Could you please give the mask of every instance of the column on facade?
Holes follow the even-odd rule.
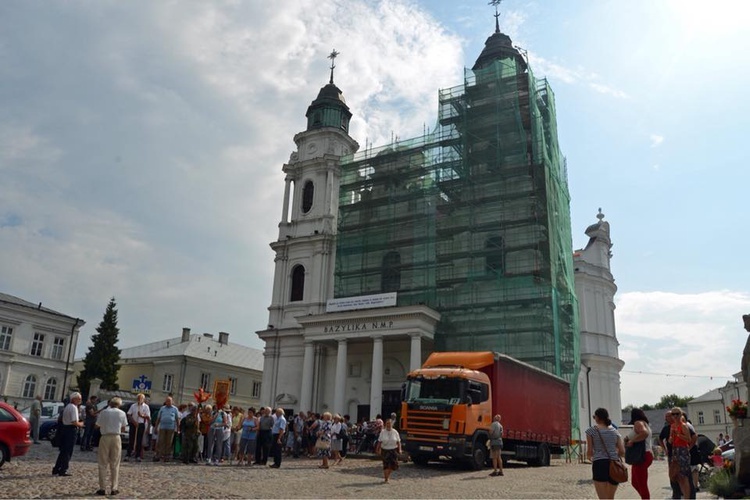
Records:
[[[338,347],[336,365],[334,392],[334,403],[333,408],[334,412],[342,415],[346,412],[344,407],[345,401],[347,370],[347,339],[338,339]]]
[[[421,333],[410,333],[411,340],[410,359],[410,365],[409,370],[412,371],[419,369],[421,366]]]
[[[315,410],[312,407],[312,398],[314,358],[314,345],[312,341],[304,341],[304,352],[302,372],[301,390],[300,395],[300,410],[303,411]]]
[[[288,221],[289,208],[290,194],[290,188],[291,180],[287,177],[285,180],[285,188],[283,202],[283,208],[281,220],[282,223],[287,223]]]
[[[382,406],[382,388],[383,366],[383,336],[375,336],[373,339],[372,364],[371,383],[370,406],[370,418],[372,421],[381,410]]]

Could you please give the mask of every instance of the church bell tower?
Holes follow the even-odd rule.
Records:
[[[275,275],[267,329],[256,333],[265,341],[263,382],[260,403],[268,405],[292,405],[292,399],[299,397],[304,340],[297,317],[324,313],[327,300],[333,297],[333,292],[340,171],[340,159],[357,151],[360,145],[348,135],[351,114],[340,89],[334,83],[335,58],[340,54],[334,50],[329,56],[331,60],[330,79],[307,109],[307,129],[293,136],[297,149],[291,153],[289,161],[281,167],[285,175],[285,185],[278,239],[270,244],[275,253]],[[296,358],[300,360],[284,359],[283,366],[300,368],[300,373],[279,373],[280,358]]]

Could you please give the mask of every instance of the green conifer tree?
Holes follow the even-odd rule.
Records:
[[[80,392],[88,397],[91,379],[98,378],[102,380],[101,388],[107,390],[118,390],[117,378],[119,369],[120,350],[117,346],[119,331],[117,324],[117,317],[118,313],[114,296],[108,304],[102,320],[96,329],[97,333],[91,336],[92,343],[84,359],[84,368],[77,379]]]

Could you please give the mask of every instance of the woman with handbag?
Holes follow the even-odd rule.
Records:
[[[623,456],[625,452],[623,441],[618,432],[612,425],[608,411],[603,408],[598,408],[592,416],[596,424],[586,430],[587,446],[587,457],[592,463],[593,480],[598,499],[613,499],[619,483],[610,474],[611,463],[619,461],[619,457]]]
[[[331,444],[332,416],[330,412],[325,412],[318,424],[317,429],[317,438],[315,444],[316,453],[318,457],[322,458],[322,463],[318,468],[329,469],[329,459],[331,455]]]
[[[632,477],[631,482],[634,489],[638,492],[642,499],[650,499],[650,492],[648,486],[648,468],[653,463],[652,440],[652,431],[649,424],[649,421],[642,409],[636,408],[631,409],[631,419],[628,425],[633,425],[634,436],[630,439],[626,438],[625,441],[626,453],[625,458],[626,462],[632,465]]]

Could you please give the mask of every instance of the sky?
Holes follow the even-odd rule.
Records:
[[[262,349],[255,332],[267,326],[274,262],[269,243],[277,239],[284,186],[282,167],[295,148],[292,136],[306,128],[305,111],[329,77],[327,54],[338,49],[335,78],[353,114],[349,133],[363,146],[420,135],[436,123],[438,89],[460,85],[494,28],[493,8],[484,0],[286,0],[282,3],[258,1],[78,1],[4,0],[0,10],[0,290],[84,320],[76,356],[84,355],[111,296],[118,302],[121,348],[180,335],[183,326],[197,333],[229,331],[230,341]],[[662,395],[696,396],[726,383],[737,372],[746,335],[740,317],[750,312],[748,205],[744,142],[750,114],[746,90],[750,75],[750,3],[742,1],[634,0],[527,1],[507,0],[501,4],[500,28],[526,51],[536,77],[547,77],[556,95],[558,134],[568,168],[574,249],[586,246],[585,230],[601,207],[611,226],[617,333],[623,366],[622,404],[656,403]]]

